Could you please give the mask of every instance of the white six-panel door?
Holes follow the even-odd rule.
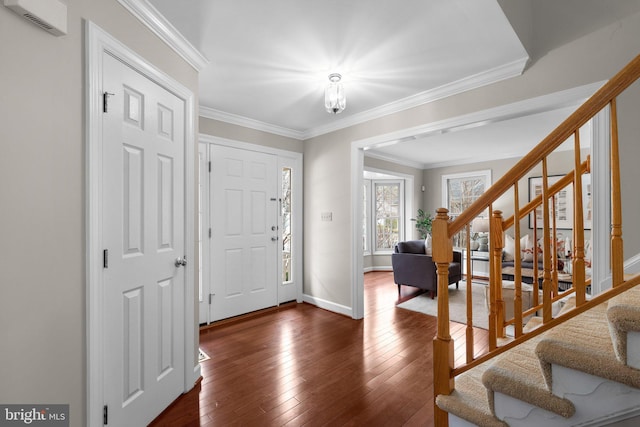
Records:
[[[108,110],[103,116],[103,180],[104,184],[103,237],[106,250],[104,274],[104,343],[104,400],[109,409],[109,425],[146,425],[184,391],[184,300],[185,290],[184,263],[180,263],[185,253],[184,240],[184,125],[184,102],[169,92],[108,54],[103,53],[104,78],[103,87],[108,93]]]
[[[278,283],[278,250],[279,246],[278,217],[277,156],[273,155],[211,144],[211,195],[210,199],[212,239],[210,259],[211,273],[211,289],[210,322],[277,305]]]

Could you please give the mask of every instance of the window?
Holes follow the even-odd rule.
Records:
[[[291,226],[292,206],[292,180],[292,169],[287,167],[282,167],[282,197],[281,201],[282,233],[282,280],[284,284],[289,283],[293,280],[292,273],[292,230]]]
[[[371,180],[364,180],[363,195],[364,210],[363,219],[363,253],[387,253],[392,252],[396,244],[404,238],[405,216],[404,180],[386,180],[375,179]]]
[[[460,214],[479,198],[491,184],[491,170],[477,171],[445,175],[442,176],[442,186],[443,204],[449,211],[449,217],[454,218]],[[456,247],[466,247],[466,232],[462,231],[453,236],[453,245]]]
[[[442,184],[443,204],[449,211],[449,216],[454,217],[461,213],[480,197],[491,184],[491,170],[478,171],[445,175],[442,176]]]
[[[371,225],[370,227],[371,221],[370,222],[371,215],[371,205],[370,201],[371,193],[371,180],[367,180],[365,179],[363,183],[363,254],[370,255],[371,249],[370,243],[371,237]]]

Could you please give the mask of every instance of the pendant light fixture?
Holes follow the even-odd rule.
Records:
[[[341,75],[338,73],[333,73],[328,76],[330,82],[325,90],[325,105],[326,111],[333,114],[337,114],[343,111],[346,106],[346,100],[343,87],[341,83]]]

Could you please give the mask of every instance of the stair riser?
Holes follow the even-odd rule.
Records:
[[[494,393],[496,417],[514,426],[524,427],[547,426],[571,426],[582,423],[587,423],[591,425],[603,425],[617,414],[629,413],[635,409],[640,410],[640,390],[564,367],[553,365],[552,370],[554,382],[554,394],[568,399],[574,404],[576,411],[573,417],[566,419],[558,415],[500,393]],[[602,424],[597,421],[602,419]]]

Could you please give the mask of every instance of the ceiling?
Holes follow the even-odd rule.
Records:
[[[146,0],[165,18],[209,61],[199,72],[199,115],[303,140],[521,74],[531,58],[496,0],[326,0],[322,2],[307,0],[190,0],[182,3],[172,0]],[[521,117],[485,122],[483,126],[461,127],[458,131],[408,137],[372,148],[367,154],[397,161],[406,161],[418,167],[433,167],[505,154],[521,155],[524,148],[515,145],[533,146],[569,113],[565,107]],[[342,73],[347,100],[346,110],[336,116],[324,111],[324,90],[331,72]],[[454,150],[434,150],[433,146],[445,143]],[[503,141],[510,141],[506,150]]]
[[[418,134],[399,139],[387,141],[370,147],[366,152],[369,156],[424,169],[519,157],[528,152],[574,111],[578,105],[534,112],[508,118],[484,121],[423,134]],[[582,138],[582,145],[586,147],[590,139]],[[558,150],[571,149],[573,146],[559,147]]]
[[[181,32],[210,62],[200,73],[199,103],[208,114],[232,115],[268,124],[304,137],[351,125],[358,115],[382,115],[413,102],[421,103],[450,90],[465,90],[520,74],[524,68],[528,55],[496,0],[403,0],[401,4],[391,0],[326,0],[321,2],[309,0],[192,0],[185,2],[170,0],[150,0],[151,4]],[[335,116],[324,111],[324,90],[331,72],[341,72],[347,98],[347,108]]]

